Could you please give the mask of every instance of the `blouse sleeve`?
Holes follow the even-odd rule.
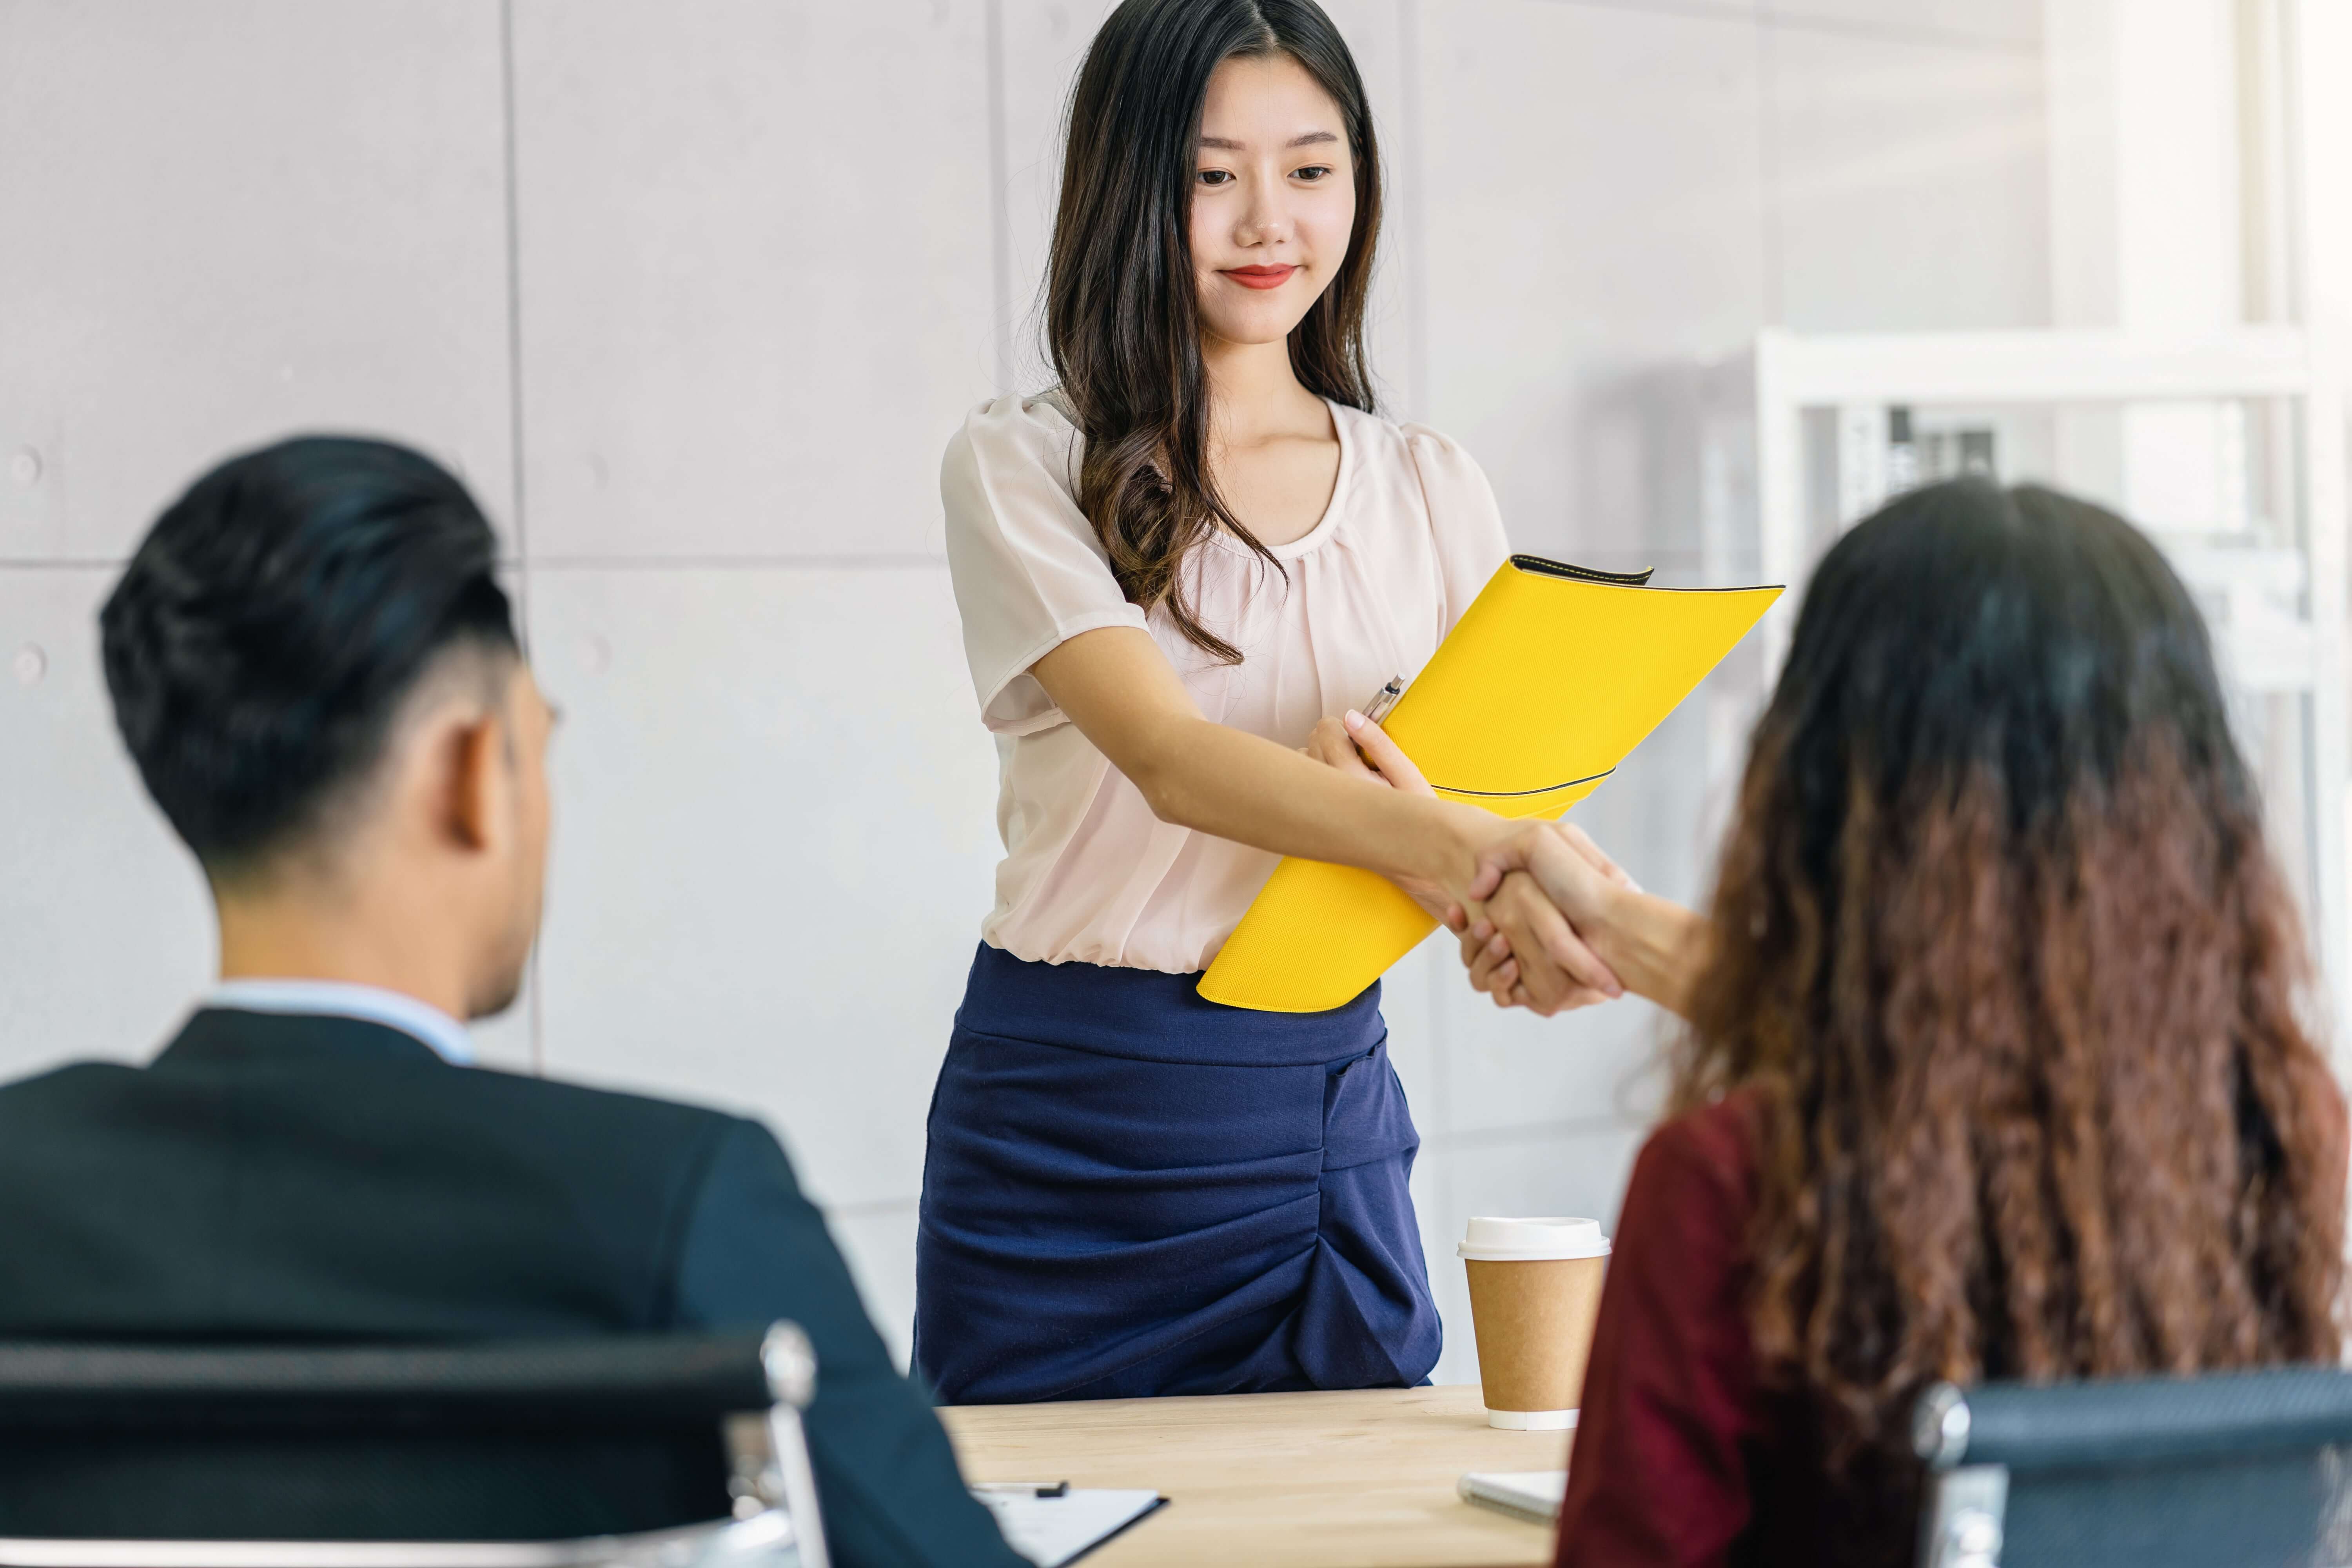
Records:
[[[1449,630],[1510,554],[1496,500],[1483,470],[1458,443],[1425,426],[1407,426],[1404,431],[1433,524],[1446,599],[1445,626]]]
[[[1029,670],[1041,657],[1079,633],[1114,626],[1146,627],[1145,613],[1124,597],[1097,538],[1075,500],[1076,428],[1045,400],[1005,397],[976,409],[949,445],[940,470],[946,548],[970,669],[987,729],[1019,735],[1061,723],[1063,717]]]
[[[1631,1177],[1607,1273],[1559,1523],[1558,1568],[1609,1568],[1634,1564],[1714,1568],[1726,1563],[1753,1513],[1742,1444],[1762,1426],[1745,1303],[1745,1230],[1755,1198],[1745,1118],[1737,1103],[1722,1103],[1667,1122],[1645,1143]]]

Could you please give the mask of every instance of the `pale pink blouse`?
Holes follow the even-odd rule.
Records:
[[[1076,634],[1110,626],[1145,628],[1170,658],[1204,717],[1297,748],[1319,719],[1366,704],[1392,676],[1416,674],[1508,552],[1496,502],[1481,469],[1456,444],[1432,431],[1331,405],[1342,455],[1327,514],[1300,540],[1274,549],[1288,582],[1225,535],[1193,554],[1192,602],[1202,623],[1244,652],[1239,666],[1220,665],[1192,647],[1156,611],[1149,616],[1124,598],[1092,529],[1075,502],[1078,432],[1051,397],[1004,397],[977,408],[947,448],[941,477],[947,552],[983,723],[1000,738],[999,826],[1005,850],[982,940],[1024,960],[1195,973],[1213,959],[1278,861],[1276,856],[1157,820],[1139,792],[1055,709],[1029,669],[1042,656]]]

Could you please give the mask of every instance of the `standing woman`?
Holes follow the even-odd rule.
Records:
[[[1410,786],[1418,780],[1351,708],[1424,662],[1507,552],[1492,492],[1474,462],[1443,436],[1377,418],[1361,330],[1381,205],[1376,144],[1359,71],[1335,26],[1312,0],[1125,0],[1093,41],[1074,91],[1046,295],[1055,391],[994,401],[972,414],[943,460],[948,553],[984,724],[1000,738],[1004,861],[931,1109],[919,1247],[916,1364],[949,1403],[1418,1384],[1437,1359],[1441,1339],[1407,1183],[1418,1140],[1388,1058],[1377,986],[1331,1012],[1288,1016],[1222,1007],[1199,997],[1195,982],[1286,852],[1379,870],[1442,911],[1462,904],[1482,849],[1509,833],[1503,820],[1370,775],[1349,735]]]

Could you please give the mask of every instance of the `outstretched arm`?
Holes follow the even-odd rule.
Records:
[[[1510,838],[1517,826],[1476,808],[1423,794],[1381,786],[1265,739],[1203,718],[1164,654],[1147,633],[1129,627],[1105,627],[1073,637],[1039,659],[1031,671],[1054,702],[1140,792],[1160,819],[1266,850],[1370,869],[1410,887],[1417,884],[1475,914],[1467,890],[1480,872],[1480,853]],[[1617,980],[1570,934],[1551,951],[1580,984],[1615,995]],[[1502,929],[1517,934],[1516,914],[1502,919]]]

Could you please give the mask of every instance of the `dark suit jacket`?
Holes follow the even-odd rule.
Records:
[[[791,1318],[814,1340],[821,1371],[808,1426],[835,1559],[844,1564],[1020,1564],[962,1485],[945,1434],[920,1392],[894,1370],[819,1213],[801,1194],[784,1152],[761,1125],[717,1111],[447,1063],[406,1034],[358,1020],[203,1010],[149,1068],[81,1063],[0,1089],[0,1334],[72,1338],[451,1340],[744,1327]]]

